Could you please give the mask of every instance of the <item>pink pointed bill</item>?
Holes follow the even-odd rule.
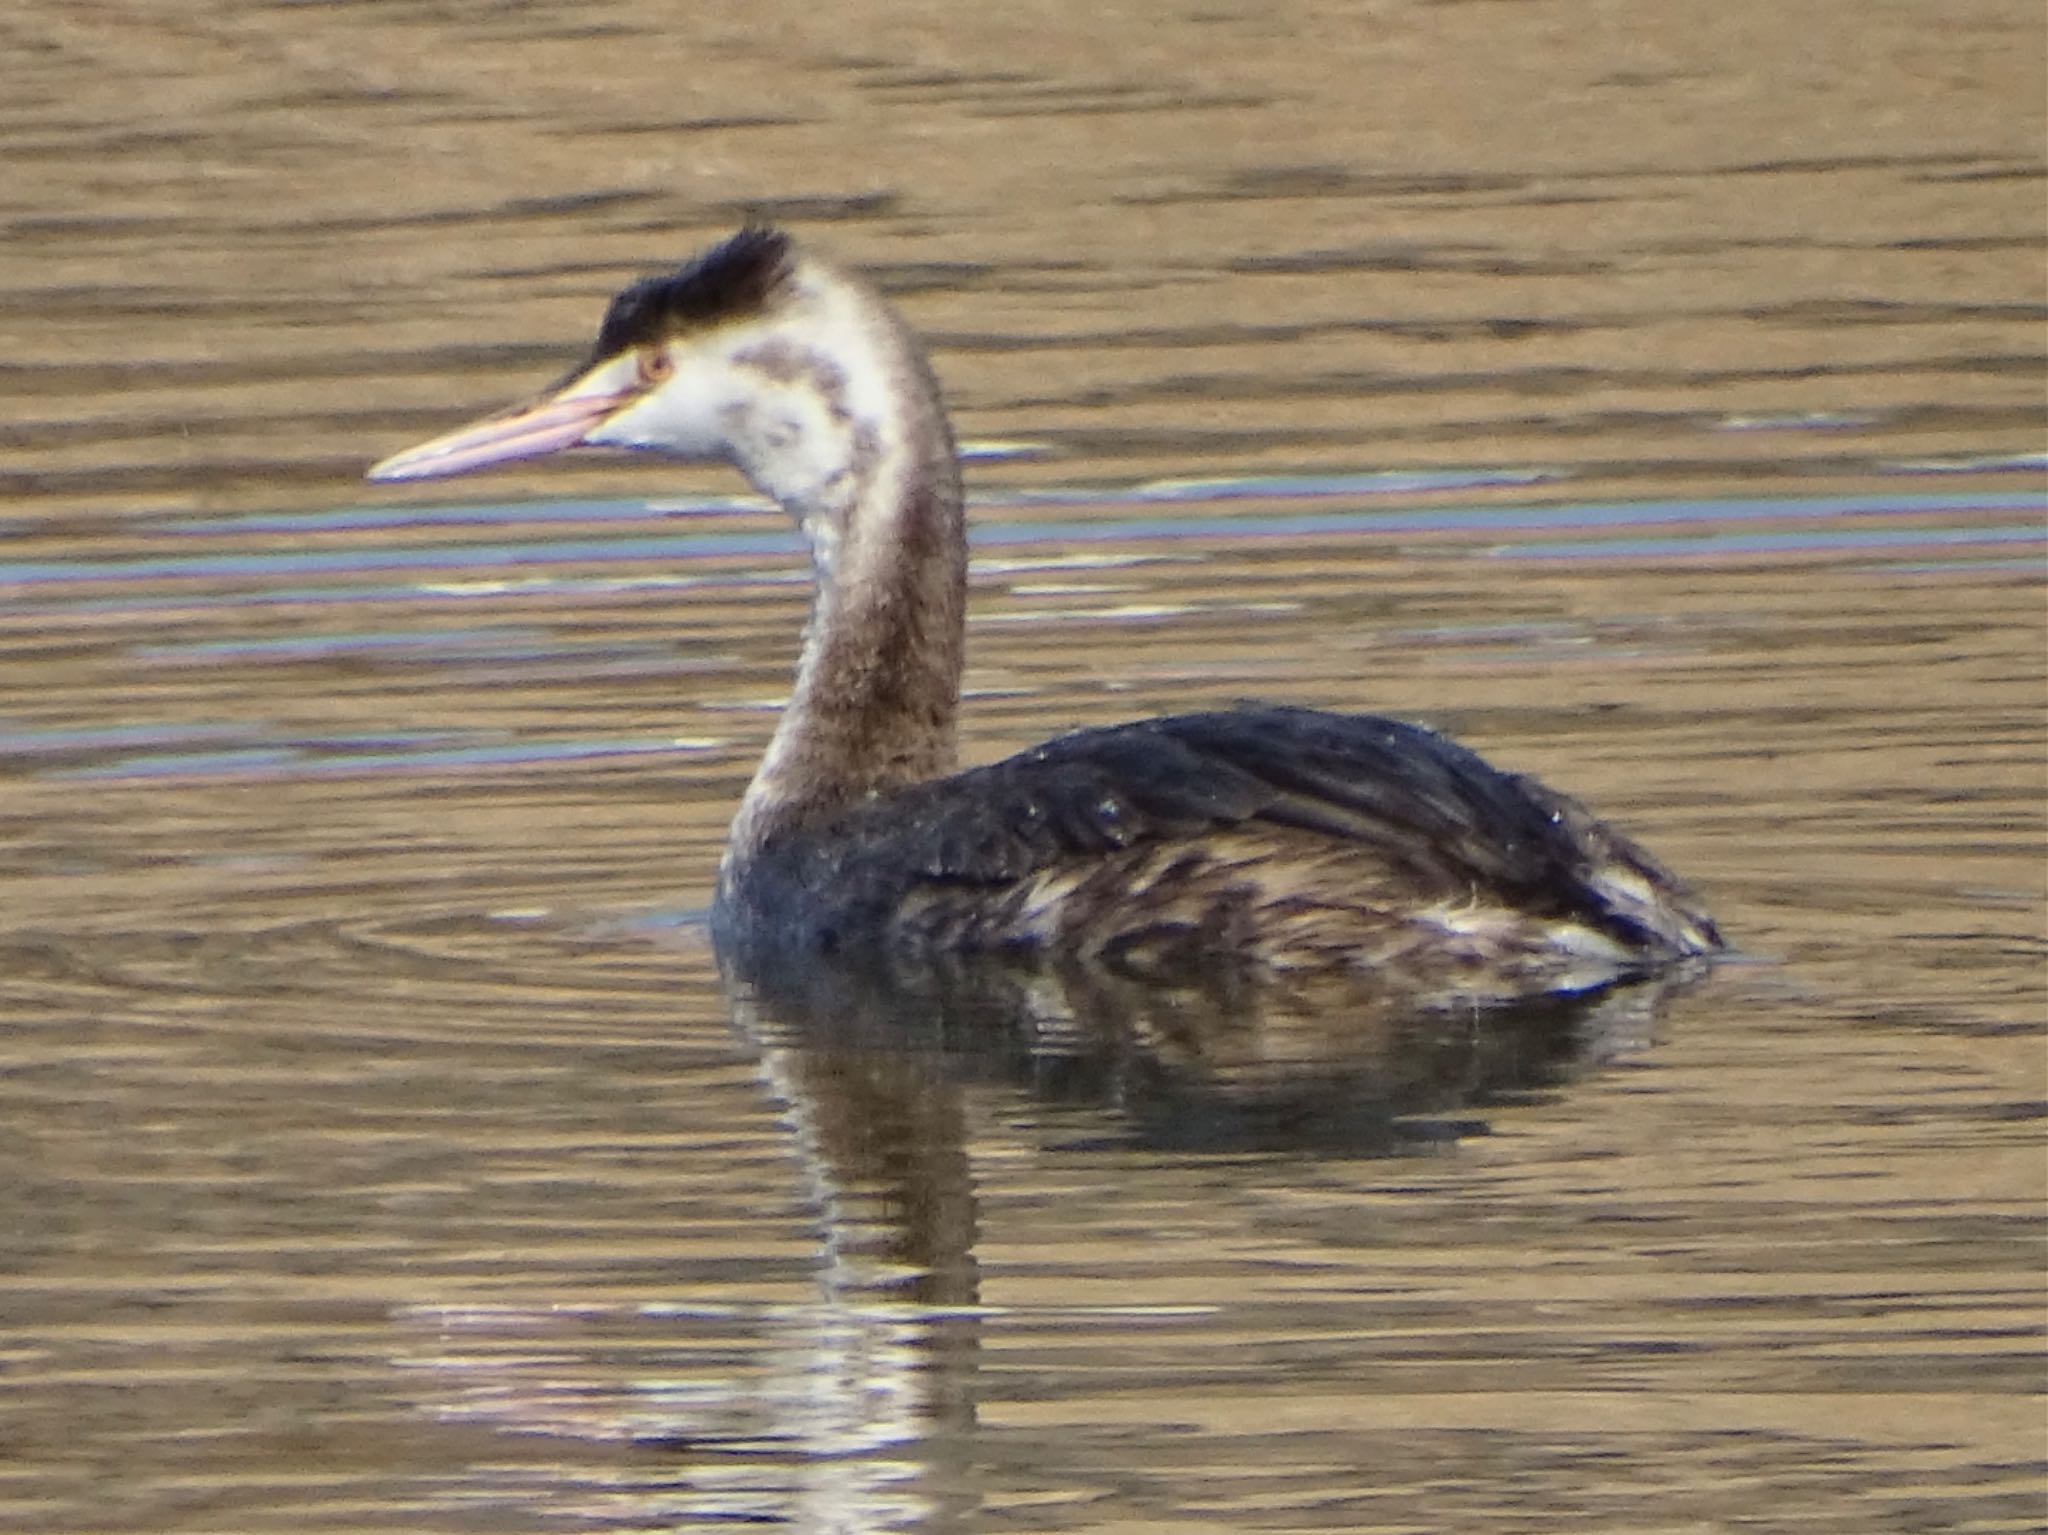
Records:
[[[371,481],[410,481],[452,476],[482,468],[547,454],[583,443],[588,433],[635,397],[629,391],[550,398],[528,407],[480,421],[400,452],[373,465],[365,475]]]

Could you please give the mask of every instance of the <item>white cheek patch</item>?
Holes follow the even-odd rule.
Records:
[[[640,449],[656,449],[681,458],[700,459],[727,456],[726,432],[711,379],[677,374],[608,420],[587,438],[590,443]]]

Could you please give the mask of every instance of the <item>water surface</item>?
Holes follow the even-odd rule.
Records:
[[[1154,16],[1027,6],[955,31],[913,7],[767,8],[698,21],[620,0],[561,13],[513,6],[27,6],[6,28],[0,601],[0,1368],[0,1523],[48,1531],[679,1529],[1921,1531],[2041,1527],[2044,721],[2040,17],[2018,4],[1680,8],[1604,33],[1540,6],[1216,7]],[[1070,726],[1253,697],[1420,717],[1583,796],[1701,884],[1741,954],[1652,1012],[1500,1030],[1370,1030],[1309,1007],[1277,1035],[1306,1060],[1214,1083],[1041,1034],[1036,1048],[921,996],[823,1033],[719,987],[701,925],[724,825],[783,698],[806,590],[790,531],[724,474],[591,459],[420,493],[359,486],[367,461],[553,376],[624,276],[676,257],[753,210],[874,269],[925,333],[976,454],[967,757],[984,761]],[[1039,1019],[1173,1035],[1128,999],[1038,998]]]

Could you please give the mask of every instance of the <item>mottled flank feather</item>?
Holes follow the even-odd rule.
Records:
[[[778,229],[751,225],[673,272],[641,279],[615,295],[607,311],[590,358],[594,362],[689,331],[758,314],[791,272],[791,240]]]
[[[1399,721],[1276,706],[1170,717],[1072,734],[1001,762],[841,808],[765,841],[728,897],[728,914],[746,912],[743,938],[810,931],[823,945],[884,943],[905,954],[948,952],[1088,956],[1133,977],[1184,978],[1221,965],[1271,975],[1346,972],[1425,1007],[1594,990],[1718,948],[1719,936],[1698,900],[1639,847],[1554,790],[1497,769],[1442,735]]]

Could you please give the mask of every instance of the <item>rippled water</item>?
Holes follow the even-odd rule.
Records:
[[[1253,6],[1144,14],[1039,4],[963,21],[896,4],[692,17],[644,4],[86,7],[37,0],[0,21],[5,548],[0,548],[0,1525],[50,1531],[671,1529],[1925,1531],[2043,1527],[2044,951],[2042,20],[2020,4],[1668,8],[1655,18],[1535,5]],[[720,474],[590,460],[471,482],[450,502],[359,486],[367,461],[553,375],[624,275],[674,258],[753,209],[876,271],[927,335],[976,453],[968,757],[984,761],[1070,725],[1256,697],[1419,716],[1583,796],[1701,884],[1741,954],[1658,1009],[1489,1030],[1371,1028],[1311,1003],[1195,1063],[1174,1048],[1192,1015],[1122,996],[985,996],[725,997],[700,926],[726,818],[775,718],[806,596],[792,535]]]

